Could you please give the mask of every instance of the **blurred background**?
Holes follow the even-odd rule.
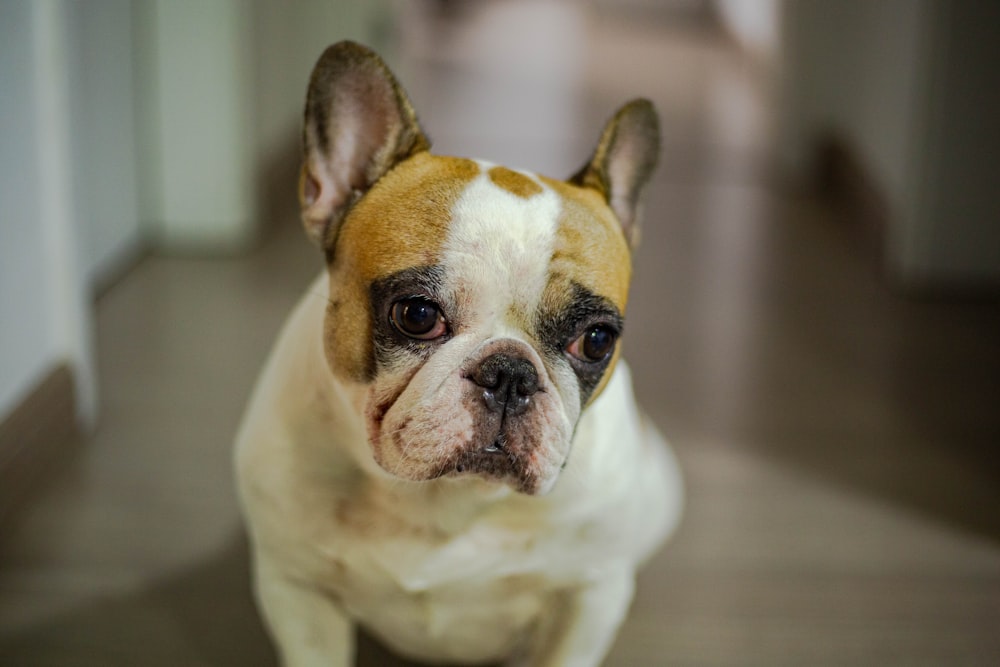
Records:
[[[406,87],[438,153],[478,157],[555,176],[568,176],[587,160],[605,120],[631,96],[651,97],[664,125],[661,164],[649,188],[625,343],[641,403],[675,445],[688,483],[687,513],[672,543],[643,571],[635,604],[607,665],[983,665],[1000,663],[1000,42],[1000,3],[990,0],[479,0],[266,1],[262,0],[1,0],[0,5],[0,665],[270,665],[276,661],[251,602],[246,549],[230,473],[231,441],[254,378],[284,317],[324,262],[301,233],[295,197],[301,107],[311,66],[326,45],[344,37],[368,43],[383,54]],[[398,664],[370,642],[363,644],[362,665]]]

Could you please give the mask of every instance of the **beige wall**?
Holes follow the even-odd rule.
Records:
[[[933,52],[927,101],[928,115],[923,142],[924,158],[914,184],[918,202],[914,220],[900,246],[902,268],[919,282],[977,286],[1000,283],[1000,86],[997,81],[1000,64],[1000,4],[994,0],[965,0],[935,3]]]
[[[256,113],[254,121],[255,165],[254,179],[258,219],[264,224],[286,224],[297,219],[298,207],[295,194],[300,159],[299,152],[302,112],[306,88],[312,67],[324,49],[331,43],[348,38],[368,44],[389,57],[392,17],[388,0],[376,0],[365,2],[319,2],[312,0],[289,0],[277,3],[272,0],[253,0],[253,53],[251,77],[252,103]]]
[[[784,168],[793,174],[806,171],[817,140],[830,131],[845,140],[858,155],[878,189],[886,196],[890,217],[885,260],[891,277],[905,287],[937,287],[1000,282],[1000,219],[996,92],[995,77],[1000,6],[987,0],[950,3],[931,0],[839,0],[793,0],[783,3],[782,57],[784,74],[779,149]]]
[[[713,5],[726,30],[749,52],[768,61],[775,56],[779,38],[781,0],[714,0]]]
[[[920,0],[846,0],[831,3],[818,0],[785,3],[783,53],[785,78],[781,128],[785,161],[797,170],[805,169],[818,135],[831,130],[843,135],[860,155],[895,210],[904,210],[909,206],[911,177],[907,167],[914,151],[913,143],[919,122],[921,93],[918,89],[924,48],[923,33],[927,3]]]

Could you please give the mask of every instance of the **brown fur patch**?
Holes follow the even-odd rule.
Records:
[[[544,182],[562,197],[563,209],[558,224],[554,247],[550,262],[550,274],[552,278],[543,297],[543,307],[554,310],[573,296],[573,281],[612,302],[624,317],[626,310],[631,274],[631,255],[628,243],[616,218],[599,192],[560,181],[544,178]],[[620,353],[619,345],[605,374],[590,398],[589,404],[600,394],[610,377]]]
[[[369,380],[373,376],[372,324],[368,290],[374,280],[411,267],[437,264],[447,235],[453,206],[469,182],[480,173],[480,167],[472,160],[435,156],[424,151],[398,165],[382,178],[354,207],[344,220],[329,269],[331,302],[340,306],[328,308],[325,326],[325,344],[328,360],[337,375],[361,382]]]
[[[488,174],[492,182],[499,187],[519,197],[526,199],[541,193],[543,190],[541,186],[526,176],[502,166],[497,166],[490,169]]]
[[[617,220],[598,192],[545,178],[545,183],[557,191],[563,202],[563,209],[559,220],[550,268],[551,274],[562,274],[592,291],[609,299],[624,314],[626,308],[631,277],[631,254],[625,237]]]

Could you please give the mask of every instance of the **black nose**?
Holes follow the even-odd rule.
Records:
[[[522,414],[528,407],[532,395],[538,391],[538,376],[534,365],[528,360],[498,353],[484,359],[471,375],[471,380],[484,389],[483,399],[488,408],[495,412],[506,412],[512,415]]]

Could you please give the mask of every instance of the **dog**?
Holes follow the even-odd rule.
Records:
[[[637,569],[673,530],[681,516],[682,482],[675,458],[653,425],[638,410],[620,351],[641,193],[659,153],[659,124],[653,106],[643,99],[625,104],[608,123],[589,162],[566,182],[475,160],[434,155],[407,96],[379,55],[356,43],[342,41],[323,52],[310,77],[304,116],[304,157],[299,190],[305,231],[325,254],[326,269],[290,315],[260,376],[237,436],[236,465],[241,504],[249,528],[257,602],[285,666],[353,665],[357,625],[402,657],[426,663],[580,667],[601,664],[631,604]]]

